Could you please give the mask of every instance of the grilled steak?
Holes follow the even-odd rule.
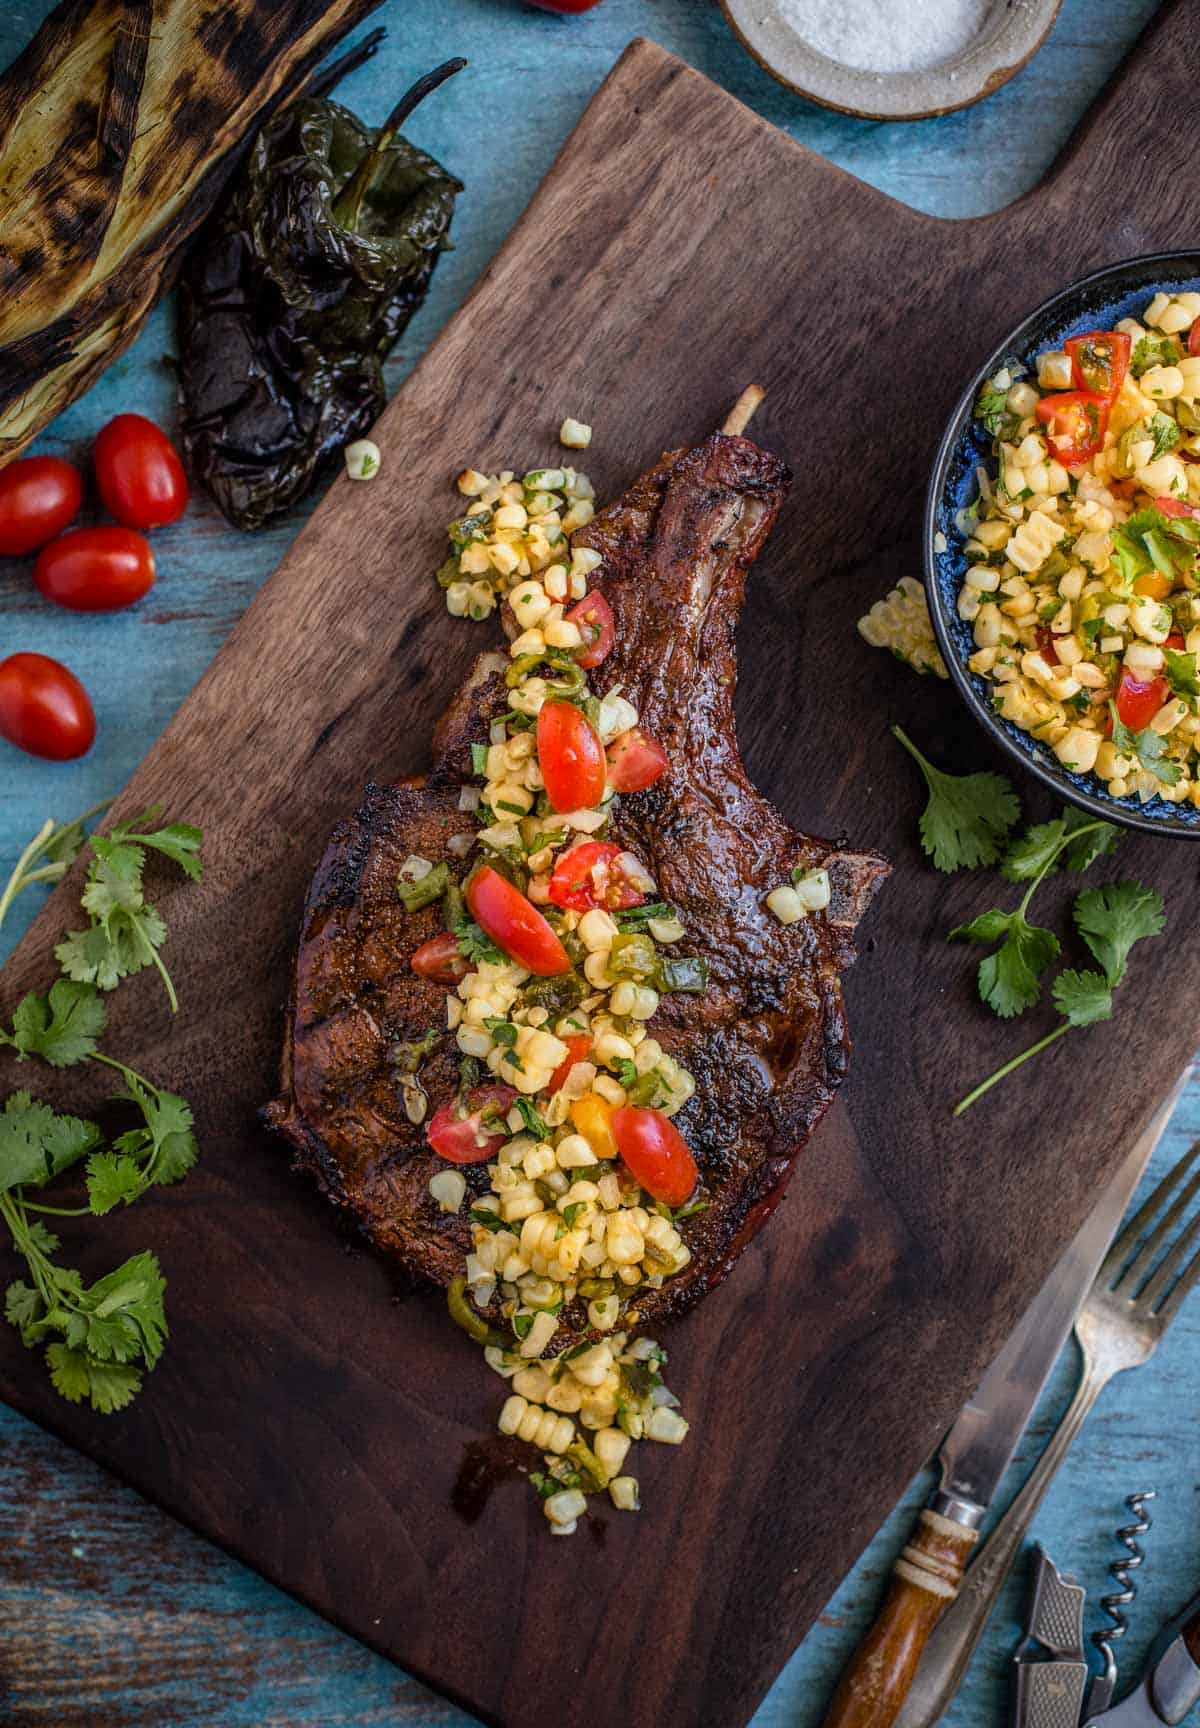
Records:
[[[678,906],[688,936],[684,948],[707,959],[710,985],[702,995],[664,995],[650,1028],[665,1050],[695,1076],[696,1091],[675,1120],[695,1154],[710,1208],[681,1226],[693,1258],[681,1273],[637,1294],[641,1324],[681,1311],[719,1283],[774,1208],[790,1170],[846,1071],[849,1045],[838,974],[853,959],[852,932],[888,866],[878,855],[847,852],[793,830],[748,781],[739,756],[734,723],[735,635],[746,573],[771,531],[791,478],[783,463],[744,438],[717,434],[693,449],[669,454],[573,539],[604,557],[595,579],[614,612],[617,643],[596,679],[602,690],[621,684],[647,729],[667,750],[671,768],[652,788],[618,799],[612,836],[646,863],[662,897]],[[504,656],[485,653],[439,727],[429,776],[367,791],[358,813],[335,830],[308,894],[282,1066],[282,1096],[266,1112],[332,1201],[354,1215],[376,1246],[443,1286],[460,1274],[471,1242],[465,1215],[444,1215],[428,1193],[429,1178],[443,1166],[406,1114],[392,1047],[445,1024],[445,989],[412,974],[409,957],[442,927],[438,906],[406,913],[396,895],[397,869],[409,854],[445,859],[447,841],[472,825],[458,809],[459,788],[471,773],[470,744],[487,740],[488,720],[507,706]],[[828,869],[834,894],[828,912],[785,927],[762,904],[794,866]],[[460,1060],[452,1036],[444,1033],[419,1075],[433,1106],[456,1093]],[[587,1327],[582,1302],[563,1313],[555,1342],[560,1349]],[[487,1189],[486,1166],[464,1168],[470,1192]]]

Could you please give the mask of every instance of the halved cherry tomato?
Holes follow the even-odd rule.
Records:
[[[1073,377],[1080,390],[1100,397],[1111,402],[1120,391],[1130,364],[1131,338],[1126,332],[1096,330],[1068,339],[1063,346],[1071,359]]]
[[[35,456],[15,461],[0,471],[0,555],[25,555],[40,548],[67,527],[78,511],[82,498],[82,480],[78,470],[70,463],[52,456]]]
[[[1200,507],[1193,505],[1176,498],[1164,495],[1156,497],[1154,501],[1155,507],[1164,515],[1171,518],[1185,518],[1200,519]],[[1199,319],[1196,327],[1200,327]]]
[[[640,728],[634,727],[619,735],[609,747],[607,755],[608,767],[608,782],[617,792],[631,792],[645,789],[657,781],[670,765],[665,751],[657,741],[643,733]]]
[[[549,1092],[554,1093],[561,1089],[574,1065],[585,1060],[591,1047],[592,1040],[589,1034],[571,1034],[562,1039],[568,1048],[568,1055],[554,1072],[549,1083]]]
[[[1174,631],[1168,635],[1163,644],[1164,648],[1169,648],[1175,651],[1184,651],[1186,644],[1182,632]]]
[[[583,637],[583,646],[573,652],[576,660],[583,669],[590,669],[601,663],[611,651],[615,637],[615,624],[611,609],[606,599],[598,590],[591,590],[566,613],[566,620],[578,626]]]
[[[698,1170],[690,1148],[668,1117],[658,1110],[642,1107],[622,1106],[613,1111],[612,1128],[621,1158],[642,1187],[655,1198],[672,1207],[683,1206],[692,1195],[698,1180]]]
[[[448,932],[443,932],[420,945],[411,958],[411,969],[420,976],[447,985],[455,984],[465,977],[471,969],[470,964],[461,952],[457,937]]]
[[[1187,351],[1190,356],[1200,355],[1200,317],[1193,322],[1188,336]]]
[[[565,701],[544,702],[537,719],[537,755],[547,797],[553,809],[558,812],[595,808],[603,798],[606,781],[606,767],[604,747],[597,732],[580,708]]]
[[[146,538],[127,527],[107,525],[72,530],[50,542],[39,554],[34,567],[34,582],[44,597],[65,608],[80,611],[113,611],[132,605],[146,593],[155,580],[155,558]]]
[[[548,890],[551,903],[564,909],[583,912],[593,909],[624,910],[644,903],[647,895],[633,883],[617,861],[626,856],[619,845],[605,841],[585,841],[562,853],[555,863]]]
[[[1047,426],[1047,438],[1055,459],[1069,467],[1090,459],[1102,445],[1109,418],[1109,402],[1086,391],[1060,393],[1042,397],[1035,408],[1036,418]]]
[[[0,663],[0,735],[27,753],[50,760],[71,760],[86,754],[94,741],[96,728],[93,707],[81,682],[68,668],[50,657],[23,651],[9,656]]]
[[[473,917],[483,930],[518,965],[540,976],[557,975],[571,970],[569,957],[551,926],[523,894],[490,866],[484,865],[475,871],[467,883],[465,897]]]
[[[174,522],[185,512],[189,497],[188,484],[179,455],[168,436],[153,422],[137,413],[118,415],[103,427],[94,444],[93,459],[100,495],[108,511],[126,527],[145,530]]]
[[[513,1088],[497,1084],[474,1089],[465,1105],[460,1101],[439,1107],[427,1127],[427,1138],[432,1150],[447,1161],[457,1164],[469,1164],[487,1161],[501,1142],[509,1137],[509,1130],[504,1119],[516,1096]]]
[[[1135,733],[1144,730],[1168,698],[1171,689],[1165,677],[1144,681],[1133,678],[1128,671],[1123,671],[1116,696],[1117,714],[1123,725]]]

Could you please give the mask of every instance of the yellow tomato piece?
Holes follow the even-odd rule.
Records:
[[[595,1092],[588,1092],[571,1105],[571,1115],[577,1129],[587,1141],[598,1159],[614,1159],[619,1155],[611,1124],[614,1106]]]
[[[1173,590],[1173,582],[1158,570],[1152,570],[1138,577],[1133,584],[1135,593],[1160,601],[1165,600]]]

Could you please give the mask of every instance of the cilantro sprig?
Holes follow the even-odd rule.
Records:
[[[1113,1012],[1113,992],[1124,978],[1130,951],[1138,941],[1161,934],[1166,921],[1161,895],[1131,879],[1080,893],[1074,902],[1073,915],[1077,930],[1102,970],[1062,970],[1054,981],[1051,992],[1061,1021],[1053,1030],[994,1071],[955,1106],[954,1115],[962,1115],[991,1088],[1073,1029],[1111,1019]]]
[[[166,925],[156,908],[145,899],[142,879],[148,848],[175,862],[193,882],[201,877],[200,830],[180,822],[156,829],[146,828],[160,813],[153,807],[134,820],[114,827],[106,838],[89,836],[87,842],[94,854],[81,902],[90,919],[87,928],[72,932],[54,950],[66,977],[110,991],[123,979],[153,964],[161,974],[173,1014],[179,1005],[173,982],[159,951],[167,937]]]
[[[1009,881],[1029,883],[1024,896],[1012,912],[995,907],[951,931],[948,939],[999,946],[979,964],[978,986],[981,999],[1004,1019],[1019,1015],[1038,1001],[1042,976],[1061,953],[1061,943],[1052,930],[1031,923],[1027,916],[1034,893],[1045,878],[1057,869],[1060,858],[1072,869],[1081,870],[1117,844],[1120,836],[1114,825],[1100,820],[1079,820],[1070,812],[1062,818],[1034,826],[1010,844],[1000,870]]]
[[[930,794],[920,820],[921,843],[937,869],[948,872],[995,863],[1010,830],[1020,818],[1020,802],[1007,778],[987,771],[957,777],[936,769],[923,755],[899,726],[892,726],[892,733],[917,763]]]
[[[3,1312],[30,1349],[44,1346],[52,1383],[62,1396],[108,1414],[128,1406],[161,1355],[167,1333],[163,1281],[155,1255],[145,1250],[88,1286],[79,1271],[58,1261],[60,1242],[43,1217],[101,1216],[187,1174],[199,1154],[188,1103],[97,1048],[108,1016],[101,992],[151,962],[163,973],[173,1011],[176,994],[156,952],[167,934],[161,918],[143,899],[141,881],[147,849],[165,855],[196,881],[201,872],[199,830],[182,823],[152,828],[156,810],[114,828],[106,839],[88,835],[85,824],[107,806],[102,804],[71,823],[46,822],[24,850],[0,896],[0,924],[17,895],[32,883],[61,880],[86,843],[94,852],[82,901],[92,922],[59,946],[65,972],[44,995],[30,991],[15,1008],[10,1028],[0,1025],[0,1048],[10,1048],[21,1063],[35,1058],[59,1069],[90,1061],[113,1069],[123,1081],[116,1100],[137,1111],[138,1122],[108,1145],[96,1123],[57,1112],[24,1089],[11,1094],[0,1111],[0,1215],[28,1275],[8,1284]],[[86,1204],[65,1207],[39,1198],[47,1183],[82,1164]]]

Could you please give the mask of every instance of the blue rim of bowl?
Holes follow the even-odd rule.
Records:
[[[982,676],[970,673],[964,662],[974,647],[970,625],[958,619],[954,603],[966,568],[954,519],[991,444],[986,434],[975,430],[972,412],[981,384],[1012,356],[1029,363],[1037,350],[1105,321],[1131,315],[1127,303],[1140,302],[1139,312],[1153,293],[1166,288],[1200,290],[1200,251],[1190,250],[1130,258],[1088,274],[1046,298],[1011,331],[976,372],[951,414],[934,460],[923,525],[925,587],[937,642],[953,682],[973,716],[1012,759],[1054,793],[1088,813],[1146,833],[1200,840],[1200,807],[1174,805],[1158,798],[1143,806],[1134,794],[1121,800],[1099,790],[1094,775],[1072,774],[1055,759],[1049,749],[993,710],[988,697],[992,688]],[[936,552],[934,542],[939,532],[946,537],[947,551]]]

